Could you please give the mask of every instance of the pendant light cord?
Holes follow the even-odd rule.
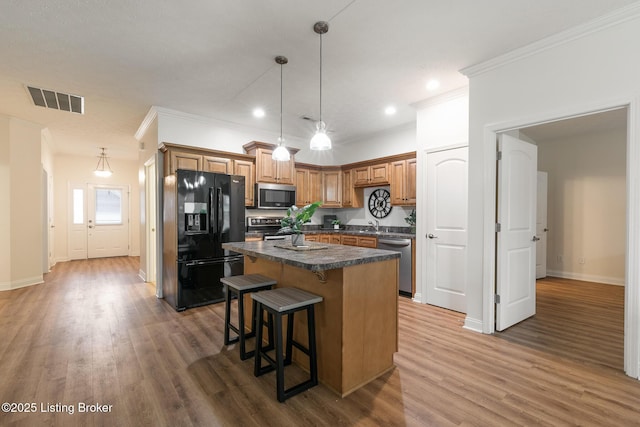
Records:
[[[280,64],[281,83],[280,94],[280,98],[281,103],[280,108],[280,146],[282,143],[283,137],[282,133],[283,125],[283,64]]]
[[[320,34],[320,68],[319,66],[320,81],[319,90],[320,88],[319,105],[319,121],[322,122],[322,34]]]

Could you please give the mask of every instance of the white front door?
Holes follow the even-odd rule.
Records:
[[[426,303],[461,312],[466,312],[466,289],[467,277],[466,273],[467,235],[467,205],[468,147],[461,147],[442,151],[427,153],[426,160],[427,174],[426,191],[427,209],[426,216],[427,234],[427,262],[426,269],[427,280]]]
[[[88,258],[123,256],[128,255],[129,247],[129,193],[128,186],[116,186],[89,184],[87,202],[87,252]]]
[[[547,202],[548,174],[545,172],[537,171],[537,200],[536,229],[536,235],[539,239],[536,244],[536,279],[544,278],[547,274]]]
[[[537,147],[508,135],[500,135],[500,143],[501,159],[498,163],[498,221],[501,230],[497,233],[497,274],[496,289],[499,300],[496,309],[496,330],[501,331],[535,314],[536,302],[535,285],[536,247],[536,211],[537,173]]]
[[[69,211],[72,215],[69,215],[68,252],[70,260],[83,259],[87,258],[87,192],[87,188],[86,184],[69,183]]]

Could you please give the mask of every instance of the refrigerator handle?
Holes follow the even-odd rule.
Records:
[[[216,212],[217,228],[216,233],[223,233],[223,191],[221,187],[217,187],[216,190]]]
[[[209,216],[210,228],[211,232],[216,233],[217,233],[217,227],[216,229],[217,222],[217,218],[214,216],[217,214],[217,210],[215,208],[216,204],[214,199],[213,188],[209,187]]]

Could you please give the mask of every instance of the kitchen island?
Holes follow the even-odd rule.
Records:
[[[245,274],[259,273],[277,280],[277,287],[295,287],[323,296],[323,301],[316,306],[316,334],[318,353],[318,373],[319,381],[343,397],[393,368],[393,355],[397,350],[399,252],[311,242],[307,242],[308,248],[301,250],[282,248],[283,241],[261,241],[256,242],[235,242],[223,244],[223,248],[245,255]],[[303,343],[307,343],[306,330],[306,314],[296,315],[295,338]],[[294,348],[294,361],[304,368],[308,369],[307,356],[297,354]],[[251,310],[245,310],[248,322]]]

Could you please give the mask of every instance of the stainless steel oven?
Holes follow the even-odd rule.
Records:
[[[258,216],[247,217],[247,225],[246,232],[257,232],[263,234],[263,240],[285,240],[290,238],[290,234],[283,234],[279,233],[282,217]]]

